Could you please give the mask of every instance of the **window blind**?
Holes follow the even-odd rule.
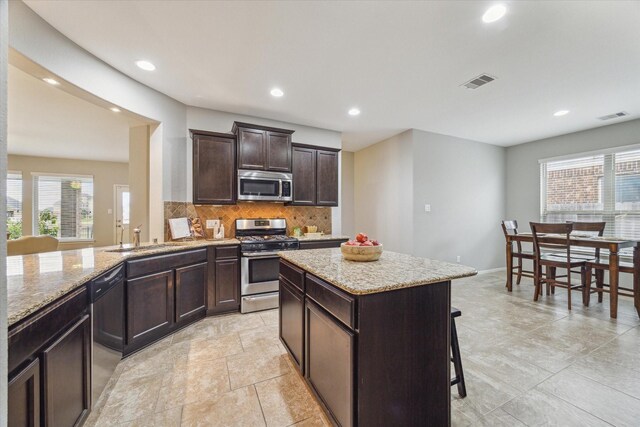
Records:
[[[541,161],[541,217],[544,222],[584,221],[606,221],[605,235],[636,239],[640,239],[640,149],[577,157],[572,159]],[[631,249],[624,249],[623,255],[631,255]]]
[[[10,172],[7,174],[6,187],[6,205],[7,231],[10,239],[16,239],[22,236],[22,214],[23,210],[22,183],[22,176],[21,172]]]
[[[34,194],[34,212],[33,235],[50,235],[63,240],[93,239],[93,176],[70,176],[34,174],[33,178]]]

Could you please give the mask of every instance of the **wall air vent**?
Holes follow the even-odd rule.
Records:
[[[465,83],[461,85],[469,89],[476,89],[479,87],[491,82],[495,80],[496,78],[488,75],[486,74],[482,74],[478,76],[477,76]]]
[[[630,114],[625,111],[622,111],[620,112],[599,117],[598,118],[598,119],[603,121],[620,118],[620,117],[624,117],[629,115]]]

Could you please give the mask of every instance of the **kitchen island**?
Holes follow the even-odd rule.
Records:
[[[280,252],[280,337],[294,364],[321,402],[334,423],[341,426],[415,426],[424,425],[445,426],[450,424],[450,280],[476,275],[476,270],[470,267],[385,251],[377,262],[361,263],[344,260],[339,249],[318,249],[314,250]]]

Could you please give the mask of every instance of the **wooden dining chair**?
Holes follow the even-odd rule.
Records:
[[[568,309],[571,310],[571,298],[573,289],[581,289],[584,303],[584,286],[586,278],[587,259],[572,257],[570,241],[570,235],[573,229],[573,223],[537,223],[531,222],[530,225],[533,237],[535,262],[534,273],[535,292],[534,290],[534,301],[537,301],[543,290],[542,285],[546,284],[547,295],[557,287],[565,288],[568,292]],[[571,271],[580,267],[581,284],[572,284]],[[566,270],[566,275],[560,276],[556,275],[556,268],[562,268]],[[547,233],[555,235],[553,240],[546,238]],[[545,267],[546,275],[542,275],[542,267]],[[554,252],[552,255],[544,250]]]
[[[517,277],[516,284],[519,285],[522,277],[534,278],[534,270],[527,270],[523,269],[523,259],[534,260],[534,255],[532,251],[523,251],[521,242],[517,241],[518,242],[512,242],[511,261],[512,268],[507,274],[513,275],[514,269],[517,273]],[[518,225],[516,220],[503,220],[501,224],[506,240],[509,235],[518,235]]]

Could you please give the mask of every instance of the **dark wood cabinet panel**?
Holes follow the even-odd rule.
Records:
[[[203,316],[206,310],[207,263],[205,262],[185,267],[177,268],[175,275],[176,299],[175,303],[176,307],[176,322],[180,325],[191,321]]]
[[[197,249],[162,255],[153,256],[127,261],[127,279],[152,274],[174,268],[207,261],[207,248]]]
[[[237,163],[238,169],[251,169],[281,172],[291,172],[291,136],[294,131],[290,130],[239,122],[234,122],[232,131],[237,137]]]
[[[127,353],[132,350],[137,349],[167,334],[171,329],[174,323],[174,270],[170,270],[134,279],[127,280]]]
[[[255,169],[264,170],[266,167],[266,161],[265,157],[266,151],[266,131],[256,129],[238,128],[238,169]]]
[[[207,298],[207,314],[215,314],[229,312],[238,311],[240,306],[240,276],[239,245],[232,246],[210,247],[208,257]]]
[[[8,389],[8,426],[15,427],[40,427],[40,364],[37,358],[28,365],[9,380]]]
[[[277,132],[267,132],[266,139],[266,148],[267,162],[266,169],[270,171],[289,172],[291,171],[291,135]]]
[[[316,204],[320,206],[338,206],[338,153],[333,151],[317,150],[317,167],[316,194]]]
[[[240,305],[239,286],[239,265],[240,261],[237,259],[224,259],[215,261],[215,303],[217,307],[231,307],[235,308]]]
[[[293,195],[292,205],[316,205],[316,150],[311,148],[293,146],[292,152]]]
[[[303,345],[304,347],[304,295],[297,289],[289,284],[285,278],[281,277],[280,282],[279,302],[280,310],[279,324],[280,338],[283,343],[291,355],[300,372],[304,373]]]
[[[312,249],[335,248],[339,248],[341,244],[348,241],[348,239],[336,239],[334,240],[330,240],[308,241],[301,241],[299,244],[299,249],[302,250]]]
[[[198,133],[192,130],[193,148],[193,204],[235,204],[237,199],[235,166],[236,160],[236,140],[234,135],[210,133]]]
[[[90,396],[91,373],[90,338],[91,321],[89,316],[85,315],[44,351],[42,356],[43,364],[43,427],[67,427],[80,425],[86,418],[90,410],[91,401]]]
[[[345,328],[318,306],[307,299],[305,303],[306,319],[306,328],[305,335],[306,348],[305,363],[306,377],[325,406],[340,426],[347,427],[354,425],[354,347],[355,343],[354,334]]]

